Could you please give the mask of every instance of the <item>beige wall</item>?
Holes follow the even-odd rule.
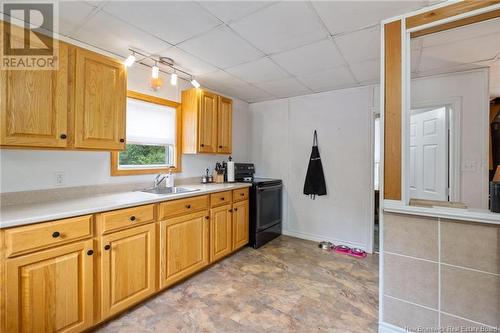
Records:
[[[417,329],[421,327],[446,328],[450,326],[483,327],[496,328],[500,327],[500,226],[407,215],[384,213],[383,291],[383,316],[382,321],[402,328]],[[469,332],[464,330],[457,332]]]

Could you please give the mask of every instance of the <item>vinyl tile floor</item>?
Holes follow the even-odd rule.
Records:
[[[325,252],[317,247],[317,243],[285,236],[281,236],[257,250],[245,248],[202,271],[181,283],[162,292],[97,328],[95,332],[232,332],[377,332],[378,312],[378,255],[370,255],[362,260],[340,254]]]

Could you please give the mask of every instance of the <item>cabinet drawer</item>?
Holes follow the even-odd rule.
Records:
[[[108,212],[100,214],[100,218],[102,230],[103,234],[113,231],[127,228],[136,226],[135,225],[147,223],[155,221],[154,208],[154,204],[148,205],[135,207],[113,211]]]
[[[215,207],[227,204],[232,202],[232,192],[230,191],[226,191],[224,192],[220,192],[211,194],[210,197],[210,201],[211,207]]]
[[[160,204],[159,209],[159,213],[160,219],[164,219],[170,217],[178,215],[187,214],[198,211],[208,209],[208,194],[203,196],[198,196],[189,198],[170,201],[164,202]]]
[[[6,255],[9,257],[62,244],[81,239],[87,238],[92,236],[92,215],[87,215],[78,217],[67,219],[14,228],[5,230]]]
[[[239,189],[233,190],[233,201],[238,201],[247,200],[249,197],[249,189],[247,188],[243,188]]]

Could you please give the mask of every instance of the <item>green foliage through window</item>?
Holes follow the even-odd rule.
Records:
[[[143,145],[135,144],[127,144],[125,152],[119,152],[119,166],[137,166],[160,165],[171,165],[170,152],[171,150],[169,146]]]

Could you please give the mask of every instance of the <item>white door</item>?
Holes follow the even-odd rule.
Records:
[[[448,201],[448,136],[447,113],[446,106],[428,110],[412,110],[410,126],[410,198],[423,199],[444,201]]]

